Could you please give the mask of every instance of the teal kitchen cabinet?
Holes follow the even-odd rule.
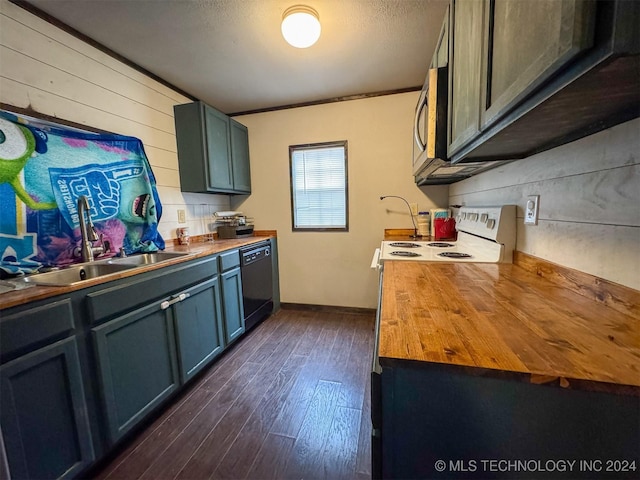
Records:
[[[247,194],[251,192],[250,160],[249,153],[249,147],[248,130],[246,126],[233,119],[229,119],[230,125],[232,169],[233,177],[233,187],[236,192]]]
[[[251,192],[248,137],[248,131],[246,127],[210,106],[200,102],[174,106],[177,145],[181,187],[182,192],[237,194],[247,194]]]
[[[276,237],[271,237],[269,240],[271,248],[272,272],[272,276],[273,294],[272,298],[273,304],[273,313],[277,312],[280,308],[281,304],[280,298],[279,275],[279,261],[277,239]]]
[[[220,275],[225,335],[226,345],[231,343],[245,332],[244,314],[242,292],[242,284],[240,266],[240,257],[239,250],[235,250],[223,253],[219,256],[220,262]]]
[[[448,142],[447,155],[450,157],[480,133],[480,122],[479,109],[481,94],[481,83],[482,45],[483,36],[485,0],[458,0],[451,3],[451,18],[449,48],[450,55],[449,64],[449,109]]]
[[[449,15],[450,9],[447,7],[444,19],[431,63],[429,68],[440,68],[448,66],[449,48]]]
[[[173,309],[181,379],[183,383],[187,381],[208,364],[222,352],[225,346],[223,326],[219,280],[217,273],[215,277],[180,293],[185,299],[174,304]]]
[[[77,343],[74,334],[78,319],[74,316],[72,298],[58,298],[35,305],[2,310],[0,326],[0,354],[4,363],[0,367],[0,421],[11,478],[69,478],[75,476],[92,462],[95,457]]]
[[[106,322],[92,328],[103,407],[109,442],[113,444],[134,427],[147,415],[172,395],[186,381],[198,372],[222,351],[221,305],[217,273],[217,257],[213,256],[141,275],[86,295],[93,323]]]
[[[179,388],[178,364],[176,355],[174,327],[170,300],[154,302],[146,306],[123,315],[92,329],[96,352],[98,370],[109,439],[113,444],[136,425],[147,415]]]
[[[485,10],[483,51],[482,94],[481,122],[484,128],[503,116],[520,99],[527,95],[567,63],[593,45],[594,24],[596,3],[580,0],[547,0],[525,1],[493,0]]]
[[[448,156],[451,163],[520,159],[573,141],[637,117],[640,113],[640,36],[637,26],[640,22],[640,3],[622,0],[600,1],[566,0],[451,0],[449,21],[449,87]]]

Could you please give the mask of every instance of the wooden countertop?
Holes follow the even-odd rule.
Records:
[[[166,252],[179,252],[191,254],[164,262],[160,264],[150,265],[124,271],[111,275],[107,278],[87,280],[80,285],[55,287],[43,286],[38,286],[0,294],[0,310],[59,295],[115,280],[132,276],[160,268],[211,255],[227,250],[237,248],[264,240],[271,237],[276,237],[275,233],[268,232],[263,235],[259,233],[252,237],[233,239],[218,239],[212,242],[196,243],[186,246],[174,245],[167,241]]]
[[[640,395],[640,318],[621,312],[539,277],[518,266],[510,264],[439,263],[385,261],[380,324],[379,353],[381,365],[392,365],[402,360],[459,367],[470,374],[504,376],[533,383],[550,383],[564,387]]]

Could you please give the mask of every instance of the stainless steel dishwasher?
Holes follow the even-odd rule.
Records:
[[[245,328],[248,330],[271,313],[273,309],[273,291],[271,245],[267,241],[250,245],[240,249],[243,304],[245,320]]]

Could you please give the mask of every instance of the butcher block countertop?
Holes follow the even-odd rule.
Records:
[[[241,247],[276,236],[276,231],[260,231],[251,237],[232,239],[217,239],[212,242],[196,242],[186,246],[172,244],[168,241],[165,251],[187,253],[188,255],[160,263],[123,271],[113,275],[109,275],[108,279],[100,278],[89,280],[72,286],[38,286],[0,294],[0,309],[8,308],[86,288],[110,281],[132,276],[146,272],[219,253],[223,251]]]
[[[635,315],[622,312],[567,289],[514,264],[434,263],[399,261],[388,261],[384,265],[378,353],[382,367],[409,361],[425,367],[446,365],[474,375],[505,377],[527,382],[640,396],[640,319]]]

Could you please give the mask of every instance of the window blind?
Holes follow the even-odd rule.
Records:
[[[347,220],[347,183],[346,142],[310,145],[306,146],[290,147],[293,229],[312,229],[316,230],[331,229],[346,230],[348,225]]]

